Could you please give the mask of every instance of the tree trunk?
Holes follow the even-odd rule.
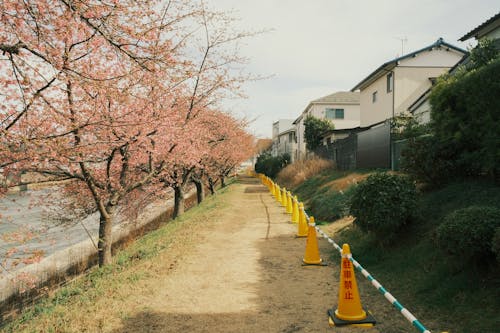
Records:
[[[175,186],[174,189],[174,207],[173,218],[176,218],[183,214],[185,210],[185,203],[184,190],[182,186]]]
[[[205,194],[204,191],[203,184],[201,181],[193,180],[194,185],[195,184],[197,192],[197,201],[199,205],[204,199]]]
[[[225,178],[224,176],[220,176],[221,188],[222,188],[226,187]]]
[[[215,183],[211,177],[208,177],[208,182],[209,188],[211,195],[214,195],[215,193],[215,187],[216,181]]]
[[[111,250],[112,246],[112,230],[114,207],[109,205],[106,209],[106,213],[107,217],[101,212],[100,216],[99,229],[98,252],[98,257],[99,267],[112,263],[112,254]]]

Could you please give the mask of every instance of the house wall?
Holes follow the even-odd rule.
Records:
[[[486,34],[485,36],[481,37],[481,39],[484,38],[492,39],[492,40],[500,38],[500,28],[496,28],[496,29]]]
[[[272,156],[278,156],[279,154],[279,134],[290,129],[294,127],[292,119],[281,119],[273,123],[272,134],[272,145],[271,152]]]
[[[277,155],[281,155],[287,153],[290,155],[291,159],[292,162],[296,160],[296,154],[295,152],[297,148],[296,140],[294,131],[290,132],[291,131],[280,134],[278,140]],[[291,137],[290,139],[290,135],[291,133]]]
[[[392,117],[393,92],[387,92],[387,75],[389,72],[385,75],[384,75],[367,87],[360,91],[361,122],[361,127],[365,127]],[[376,103],[372,101],[374,91],[377,92],[377,98]]]
[[[396,115],[406,111],[410,105],[426,91],[431,85],[429,78],[437,77],[444,73],[461,59],[462,53],[442,47],[428,51],[424,51],[413,57],[401,60],[393,70],[394,76],[394,87],[392,92],[387,92],[387,74],[382,76],[371,84],[360,91],[361,121],[361,127],[365,127],[383,121]],[[375,91],[377,91],[377,101],[373,104],[372,97]]]
[[[429,99],[427,98],[423,103],[416,108],[414,109],[413,113],[416,118],[421,124],[425,124],[430,122],[430,113],[431,107]]]
[[[432,84],[429,78],[438,77],[449,69],[449,67],[396,67],[394,70],[395,75],[394,106],[395,111],[394,114],[397,115],[408,110],[409,106],[415,102],[418,98],[430,88]]]

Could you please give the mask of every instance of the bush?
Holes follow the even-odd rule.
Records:
[[[378,243],[382,245],[394,239],[403,226],[409,222],[413,217],[416,206],[416,190],[415,185],[408,177],[385,173],[377,173],[370,176],[355,188],[350,204],[350,212],[355,218],[355,224],[360,227],[363,231],[375,234],[377,238]]]
[[[500,263],[500,227],[497,227],[493,236],[492,241],[492,245],[491,249],[492,251],[496,256],[497,261]]]
[[[500,87],[500,58],[478,69],[472,70],[461,76],[440,79],[432,91],[430,98],[432,109],[431,114],[433,131],[437,140],[447,144],[454,149],[455,155],[452,161],[461,166],[456,171],[457,176],[487,176],[494,177],[500,175],[500,148],[498,144],[500,140],[500,119],[497,114],[500,109],[500,99],[496,97]]]
[[[355,186],[353,186],[344,191],[329,191],[321,195],[315,197],[311,200],[309,204],[309,208],[311,212],[318,220],[331,221],[341,218],[349,214],[349,204],[354,192]]]
[[[301,184],[308,179],[325,171],[332,170],[334,169],[334,163],[328,160],[317,158],[307,160],[300,160],[288,165],[278,173],[277,178],[278,182],[288,188],[294,188]]]
[[[430,187],[435,187],[447,183],[455,177],[462,166],[457,163],[456,150],[453,145],[438,141],[433,135],[425,135],[409,139],[401,154],[401,170],[412,176],[416,179],[425,183]]]
[[[262,173],[271,178],[275,178],[279,171],[283,168],[290,163],[290,154],[284,154],[276,157],[272,157],[270,153],[265,153],[258,156],[255,166],[255,171],[258,173]]]
[[[500,209],[495,207],[483,206],[469,206],[469,207],[456,210],[445,216],[442,223],[436,228],[436,239],[438,247],[450,254],[455,255],[468,260],[479,256],[492,255],[492,245],[493,235],[495,231],[500,225]]]

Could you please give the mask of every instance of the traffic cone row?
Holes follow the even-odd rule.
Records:
[[[342,248],[342,253],[340,279],[340,283],[338,297],[338,306],[336,310],[330,309],[327,311],[329,318],[329,326],[341,326],[370,327],[374,326],[375,320],[371,314],[362,307],[355,277],[350,249],[348,244],[344,244]],[[268,187],[270,192],[283,207],[285,207],[286,213],[291,214],[291,222],[298,224],[296,237],[306,237],[306,247],[304,257],[302,261],[304,265],[325,265],[324,261],[320,258],[314,216],[308,217],[304,209],[304,204],[298,201],[296,196],[292,197],[291,192],[281,187],[265,175],[259,174],[262,183]]]

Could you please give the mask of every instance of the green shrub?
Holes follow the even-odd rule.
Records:
[[[432,108],[431,115],[433,132],[438,142],[445,143],[455,151],[452,162],[457,163],[460,167],[454,170],[457,176],[487,176],[494,177],[500,175],[500,148],[498,144],[500,140],[500,119],[497,114],[500,109],[500,100],[497,96],[500,88],[500,59],[497,59],[480,68],[472,70],[461,76],[455,77],[441,78],[433,89],[430,98]]]
[[[467,260],[475,257],[492,254],[492,245],[493,235],[496,228],[500,227],[500,209],[495,207],[483,206],[468,206],[470,207],[455,210],[444,217],[443,221],[436,229],[436,239],[438,247],[450,254],[455,255]]]
[[[500,227],[497,227],[493,236],[492,240],[492,244],[491,248],[492,252],[496,255],[497,260],[500,264]]]
[[[358,185],[355,189],[350,204],[350,212],[355,218],[355,224],[360,227],[363,231],[373,233],[381,245],[393,240],[402,227],[410,221],[414,215],[417,200],[415,184],[408,177],[385,173],[378,173],[369,176],[366,180]]]
[[[349,214],[349,207],[350,201],[354,192],[354,186],[342,192],[336,191],[329,191],[321,195],[313,197],[309,204],[309,208],[311,212],[317,219],[327,221],[333,221],[337,219],[341,218]]]

